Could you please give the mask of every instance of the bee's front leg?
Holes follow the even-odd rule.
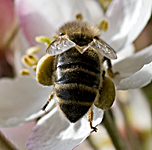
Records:
[[[109,77],[113,78],[118,74],[120,73],[118,72],[113,72],[112,67],[111,60],[107,58],[106,59],[108,67],[107,72],[109,76]]]

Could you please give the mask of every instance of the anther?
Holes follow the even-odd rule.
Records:
[[[32,47],[29,47],[31,48],[27,49],[26,53],[29,54],[34,54],[39,51],[40,51],[40,46],[36,46]]]
[[[33,65],[35,66],[32,66],[32,70],[36,72],[37,65]]]
[[[80,13],[79,12],[76,16],[76,19],[81,21],[82,19],[83,21],[83,15]]]
[[[30,71],[28,69],[24,69],[20,71],[20,74],[24,76],[30,75]]]
[[[35,79],[35,76],[29,73],[31,72],[27,69],[22,69],[20,72],[20,74],[24,76],[28,76],[34,79]]]
[[[99,2],[101,5],[104,11],[105,13],[111,3],[113,1],[111,0],[99,0]]]
[[[99,25],[98,27],[99,29],[104,31],[105,33],[108,29],[109,25],[107,21],[106,20],[102,20]]]
[[[32,67],[32,66],[37,64],[38,62],[38,61],[37,57],[33,54],[30,54],[22,56],[22,61],[23,65],[27,66],[28,67]]]

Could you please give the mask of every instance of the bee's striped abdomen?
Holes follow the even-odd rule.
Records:
[[[58,56],[57,63],[57,67],[55,83],[55,93],[59,100],[58,102],[61,109],[69,120],[72,122],[76,122],[79,119],[86,113],[93,103],[96,96],[100,81],[100,61],[98,56],[95,52],[91,51],[87,51],[83,54],[81,54],[74,48]]]

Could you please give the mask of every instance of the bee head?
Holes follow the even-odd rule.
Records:
[[[74,47],[82,54],[89,48],[91,48],[96,51],[100,53],[101,55],[105,56],[110,59],[115,59],[117,58],[114,50],[107,44],[102,40],[99,37],[99,32],[97,28],[88,24],[84,22],[79,21],[75,21],[73,22],[69,22],[63,25],[59,30],[59,35],[49,46],[46,51],[48,54],[53,55],[57,55],[62,53]]]
[[[72,21],[74,22],[69,22],[65,24],[59,29],[59,33],[61,33],[58,35],[62,36],[64,35],[68,36],[69,40],[73,41],[73,42],[79,46],[83,46],[87,45],[92,41],[94,36],[98,36],[99,34],[99,33],[98,29],[93,26],[92,26],[85,22],[77,21]]]

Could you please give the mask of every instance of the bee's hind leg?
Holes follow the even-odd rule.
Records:
[[[94,130],[96,132],[97,132],[97,128],[92,126],[93,114],[93,107],[92,105],[88,112],[88,121],[90,124],[90,128]]]
[[[53,89],[46,103],[42,108],[43,111],[44,109],[44,112],[46,108],[53,97],[54,95],[54,91]]]

